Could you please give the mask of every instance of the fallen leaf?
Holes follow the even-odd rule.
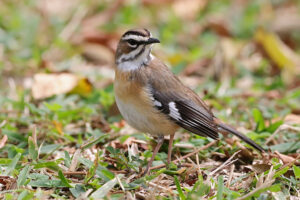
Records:
[[[188,76],[193,75],[205,75],[205,71],[207,70],[209,65],[211,61],[211,59],[201,59],[187,65],[184,69],[181,74],[184,75]]]
[[[92,91],[92,85],[90,81],[86,78],[80,78],[77,83],[77,84],[70,92],[70,93],[77,94],[82,95],[80,96],[85,96],[85,97],[89,95]]]
[[[223,38],[221,38],[220,45],[221,49],[222,48],[224,56],[226,62],[232,62],[232,60],[235,60],[240,53],[244,45],[244,43],[242,42],[236,41],[232,39],[225,37]]]
[[[64,134],[62,128],[63,130],[62,123],[59,122],[54,120],[54,121],[51,122],[54,124],[55,128],[60,135],[63,135]]]
[[[87,79],[83,78],[80,77],[70,73],[52,74],[48,74],[40,73],[34,75],[34,82],[32,88],[32,95],[34,99],[41,99],[50,97],[54,95],[70,93],[69,92],[80,94],[82,95],[85,94],[89,94],[91,91],[91,87],[92,87],[90,83]]]
[[[100,115],[98,115],[93,117],[92,118],[91,123],[91,127],[94,129],[99,129],[104,132],[109,132],[111,129],[108,122]]]
[[[120,38],[120,34],[116,32],[111,32],[107,33],[99,30],[92,30],[86,32],[81,35],[77,36],[80,38],[73,37],[75,43],[82,43],[82,42],[90,44],[98,44],[102,45],[106,47],[113,52],[116,50],[118,42]]]
[[[288,164],[296,161],[296,159],[292,157],[282,154],[277,151],[275,151],[275,154],[281,159],[284,164]]]
[[[2,187],[0,184],[0,188],[1,191],[8,190],[16,189],[17,187],[16,181],[18,181],[15,178],[8,176],[1,175],[0,178],[0,183],[1,185],[2,183]]]
[[[68,0],[64,1],[58,0],[52,0],[50,1],[46,0],[42,0],[37,2],[38,9],[40,9],[43,14],[44,15],[48,17],[53,16],[59,17],[62,18],[68,17],[76,6],[78,5],[78,0]]]
[[[286,116],[284,120],[285,123],[294,124],[300,124],[300,115],[290,114]]]
[[[99,44],[84,44],[83,47],[83,56],[88,60],[94,62],[92,63],[101,64],[113,64],[114,62],[114,55],[112,51],[103,45]]]
[[[300,18],[299,11],[296,6],[283,6],[283,7],[276,10],[274,14],[275,16],[273,20],[271,22],[271,29],[275,32],[279,33],[280,34],[289,34],[293,31],[300,31]]]
[[[251,167],[251,169],[257,173],[258,174],[262,173],[270,169],[271,165],[265,164],[253,164]]]
[[[228,24],[223,18],[219,17],[213,17],[209,19],[206,25],[206,29],[207,28],[216,32],[218,35],[226,37],[230,37],[232,35],[229,29],[229,25]]]
[[[293,82],[295,75],[300,73],[300,57],[295,52],[282,42],[280,38],[275,34],[271,32],[269,32],[261,28],[256,31],[255,35],[255,39],[263,48],[266,53],[269,57],[279,68],[283,70],[283,77],[285,81],[285,82],[289,83]]]
[[[74,154],[69,168],[69,171],[73,172],[74,170],[75,172],[78,162],[78,158],[79,158],[81,153],[81,149],[77,149]]]
[[[191,20],[196,18],[200,11],[201,10],[207,5],[207,0],[187,0],[189,1],[183,0],[176,0],[173,5],[173,9],[176,15],[182,18],[182,19]]]

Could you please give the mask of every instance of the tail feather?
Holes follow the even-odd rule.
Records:
[[[236,130],[228,125],[227,125],[223,123],[218,123],[219,128],[223,129],[224,130],[233,134],[238,137],[242,140],[258,150],[262,152],[266,151],[259,145],[252,140]]]

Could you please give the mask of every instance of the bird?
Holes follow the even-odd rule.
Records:
[[[264,152],[263,148],[252,140],[241,133],[231,126],[224,123],[215,116],[203,100],[191,89],[183,84],[176,75],[174,75],[164,62],[157,58],[151,53],[153,45],[161,41],[156,38],[145,28],[138,28],[126,31],[121,37],[117,46],[115,57],[115,70],[114,91],[116,104],[122,116],[129,125],[138,130],[149,134],[157,138],[157,143],[152,155],[143,174],[147,174],[155,157],[164,141],[164,136],[170,135],[167,162],[170,165],[171,159],[172,147],[175,133],[180,127],[198,135],[215,139],[219,138],[218,132],[226,132],[235,135],[259,151]]]

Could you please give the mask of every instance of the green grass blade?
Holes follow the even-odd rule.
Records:
[[[180,184],[179,180],[178,180],[177,176],[174,176],[174,181],[176,185],[177,190],[179,194],[179,196],[181,200],[185,200],[186,199],[181,187]]]
[[[223,200],[223,195],[224,187],[223,180],[224,182],[223,178],[224,180],[223,176],[219,176],[218,178],[218,182],[217,195],[217,200]]]
[[[31,170],[31,166],[30,165],[26,165],[21,171],[18,178],[17,182],[17,186],[19,187],[23,185],[24,185],[25,182],[28,176],[29,171]]]
[[[20,153],[16,154],[16,155],[12,160],[10,164],[7,168],[6,173],[5,171],[4,175],[10,175],[10,174],[15,168],[17,164],[17,163],[19,160],[21,156],[21,153]]]
[[[58,178],[59,177],[61,181],[66,187],[71,188],[74,186],[70,185],[69,180],[66,179],[61,170],[59,170],[58,174]]]

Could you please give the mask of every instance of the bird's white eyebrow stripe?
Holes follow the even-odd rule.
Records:
[[[122,40],[127,40],[132,39],[138,41],[146,41],[147,39],[147,37],[140,36],[136,35],[127,35],[123,37]]]

